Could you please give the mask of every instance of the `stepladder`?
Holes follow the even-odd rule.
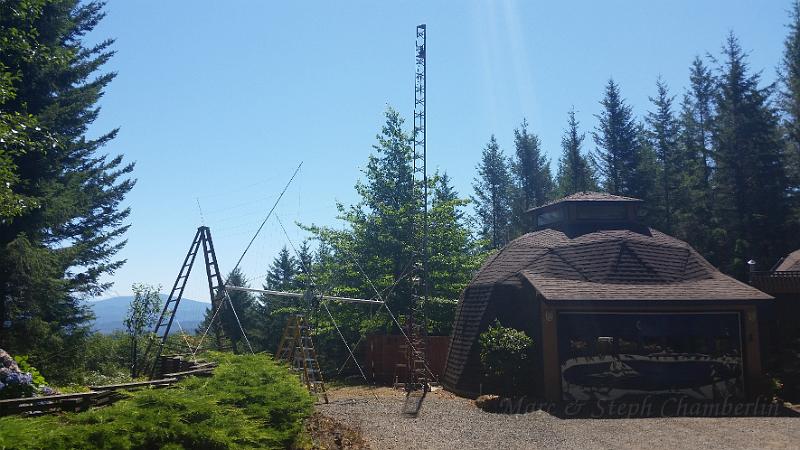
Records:
[[[314,346],[311,327],[302,314],[294,314],[289,317],[275,355],[275,360],[288,363],[293,371],[297,373],[302,383],[306,385],[309,392],[316,396],[318,400],[328,403],[328,398],[321,369],[319,363],[316,350]]]

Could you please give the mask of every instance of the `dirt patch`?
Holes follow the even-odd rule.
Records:
[[[307,421],[307,428],[311,436],[313,448],[318,449],[331,450],[335,449],[358,450],[366,450],[370,448],[361,434],[360,430],[352,428],[332,418],[326,416],[316,411]]]

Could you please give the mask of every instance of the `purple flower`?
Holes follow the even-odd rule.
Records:
[[[0,390],[2,390],[5,386],[6,385],[2,382],[0,382]]]
[[[45,396],[55,395],[56,393],[56,391],[51,388],[47,386],[45,386],[41,388],[41,394]]]

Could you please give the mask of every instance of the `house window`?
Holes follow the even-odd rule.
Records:
[[[585,204],[577,207],[576,214],[577,219],[582,220],[624,220],[627,216],[626,206],[619,204]]]

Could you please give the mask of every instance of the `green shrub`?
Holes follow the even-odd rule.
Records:
[[[188,378],[169,389],[149,389],[127,394],[129,398],[113,405],[84,412],[36,418],[0,417],[0,448],[38,449],[107,448],[142,449],[159,448],[192,448],[215,449],[246,448],[288,448],[304,439],[303,420],[311,414],[313,399],[296,378],[265,355],[245,356],[215,354],[206,357],[220,362],[211,378]]]
[[[480,359],[489,387],[495,389],[498,393],[509,394],[517,393],[527,388],[522,384],[526,380],[531,379],[531,372],[532,362],[531,351],[533,344],[532,339],[523,332],[512,328],[503,327],[497,321],[490,328],[479,336],[480,352]]]

